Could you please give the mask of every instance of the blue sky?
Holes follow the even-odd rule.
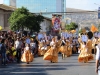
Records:
[[[73,8],[81,9],[88,10],[97,10],[100,5],[100,0],[66,0],[66,7]],[[4,3],[3,2],[3,0],[0,0],[0,4]],[[10,0],[6,0],[6,2],[8,1]],[[99,5],[96,5],[97,3]],[[96,4],[94,4],[95,2]]]
[[[100,5],[100,0],[66,0],[66,7],[73,8],[81,9],[88,10],[97,10]],[[94,4],[95,3],[97,4]]]

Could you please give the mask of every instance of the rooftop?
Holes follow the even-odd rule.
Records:
[[[93,13],[98,11],[95,10],[93,11],[89,10],[85,10],[73,8],[66,8],[66,12],[71,13],[79,13],[86,12],[90,12]]]
[[[3,4],[0,4],[0,9],[8,11],[13,11],[17,8],[14,7]]]

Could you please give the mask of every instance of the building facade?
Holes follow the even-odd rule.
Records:
[[[0,27],[1,25],[4,31],[11,29],[9,28],[9,24],[8,20],[11,14],[16,8],[11,7],[6,5],[0,4]]]
[[[42,21],[40,25],[41,27],[40,33],[41,32],[50,32],[52,23],[51,20],[52,19],[47,18],[46,17],[43,22]]]
[[[74,22],[78,24],[80,29],[83,28],[87,27],[90,28],[92,24],[96,26],[97,28],[100,23],[99,19],[98,18],[98,12],[97,11],[93,11],[93,12],[88,10],[84,10],[71,8],[67,8],[66,11],[67,12],[66,16],[65,20],[66,18],[66,23],[69,24],[70,22]],[[89,12],[88,13],[88,11],[89,11]]]
[[[66,0],[4,0],[4,2],[3,0],[4,4],[13,6],[19,8],[23,6],[27,8],[27,10],[28,8],[30,12],[35,13],[48,12],[65,12],[66,10]],[[54,13],[50,13],[48,14],[42,14],[50,17],[52,17],[52,14]]]

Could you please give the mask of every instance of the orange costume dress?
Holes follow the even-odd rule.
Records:
[[[70,41],[67,42],[66,40],[67,46],[67,57],[71,56],[72,54],[72,45]]]
[[[54,63],[58,62],[58,50],[56,46],[56,42],[52,41],[50,44],[51,48],[44,54],[43,60],[48,60]]]
[[[39,42],[38,53],[39,56],[43,56],[45,53],[45,49],[44,44],[46,43],[42,42]]]
[[[60,51],[62,54],[67,55],[67,50],[66,41],[62,40],[61,44]]]
[[[25,47],[24,52],[22,55],[21,60],[23,62],[24,62],[28,63],[33,61],[33,55],[31,51],[30,52],[29,47]]]
[[[81,51],[79,55],[78,60],[80,62],[85,62],[85,63],[91,60],[93,60],[93,56],[91,52],[92,48],[92,41],[90,40],[88,40],[86,46],[84,46],[81,42]]]
[[[79,55],[78,60],[80,62],[88,62],[88,56],[89,56],[87,47],[81,43],[81,50],[80,48],[81,51]]]
[[[89,56],[88,57],[88,61],[93,60],[92,49],[92,41],[89,39],[88,38],[87,45]]]

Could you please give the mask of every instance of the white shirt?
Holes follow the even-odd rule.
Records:
[[[54,50],[55,46],[55,42],[53,40],[51,43],[50,41],[50,47],[51,45]]]
[[[50,46],[54,46],[54,42],[55,43],[53,40],[51,43],[50,41]]]
[[[20,41],[15,41],[15,47],[17,48],[21,48],[22,44]]]
[[[96,55],[96,60],[100,60],[100,42],[96,47],[97,50]]]
[[[25,51],[29,50],[29,47],[25,47]]]
[[[34,43],[30,43],[30,46],[34,48],[36,47],[36,44]]]

